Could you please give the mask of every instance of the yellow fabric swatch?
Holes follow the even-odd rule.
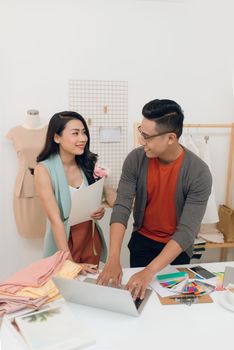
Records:
[[[57,272],[56,276],[58,276],[64,278],[74,279],[80,272],[82,270],[82,266],[69,260],[66,260],[60,270]]]
[[[40,287],[26,287],[22,289],[15,294],[13,294],[17,296],[28,297],[35,299],[39,297],[45,296],[49,296],[47,302],[50,302],[55,300],[61,297],[57,288],[51,278],[42,286]],[[82,268],[79,264],[66,260],[61,268],[57,273],[56,276],[63,277],[61,278],[73,279],[77,276],[82,269]]]

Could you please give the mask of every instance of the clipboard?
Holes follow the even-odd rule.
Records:
[[[213,300],[209,294],[202,295],[200,296],[184,294],[178,294],[173,296],[167,297],[162,297],[157,293],[156,293],[158,297],[161,304],[164,305],[190,305],[198,303],[198,304],[203,303],[213,303]],[[185,268],[178,268],[179,271],[184,271],[188,273],[189,278],[193,279],[194,277],[195,279],[195,274],[191,271]]]
[[[200,296],[194,296],[192,301],[187,295],[178,294],[177,296],[169,297],[165,297],[163,298],[158,295],[158,293],[155,294],[157,294],[161,304],[164,305],[182,305],[187,304],[191,305],[192,304],[209,303],[213,303],[213,299],[208,294]]]

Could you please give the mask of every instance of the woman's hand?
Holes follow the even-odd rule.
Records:
[[[81,274],[86,275],[89,273],[94,274],[98,273],[98,266],[93,264],[81,263],[77,263],[82,267]]]
[[[69,254],[67,258],[67,260],[70,260],[71,262],[75,262],[74,261],[70,252],[69,253]]]
[[[92,212],[91,218],[95,220],[99,220],[103,218],[101,217],[103,217],[105,213],[105,209],[104,206],[101,206],[101,207],[97,209],[93,214]]]

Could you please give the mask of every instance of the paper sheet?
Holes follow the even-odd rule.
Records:
[[[89,186],[80,189],[73,194],[72,199],[72,205],[70,214],[69,219],[69,225],[71,226],[83,222],[90,220],[90,215],[94,212],[101,206],[104,181],[104,177],[93,184]]]
[[[172,273],[179,272],[176,268],[170,265],[169,265],[163,269],[156,275],[155,276],[154,280],[150,282],[150,287],[155,291],[162,297],[172,296],[173,295],[178,294],[178,292],[174,291],[172,291],[167,288],[162,287],[157,279],[157,275],[166,274]]]

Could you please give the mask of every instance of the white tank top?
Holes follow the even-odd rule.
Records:
[[[79,188],[76,188],[69,185],[69,188],[70,192],[72,198],[74,194],[82,188],[86,186],[85,185],[84,179],[83,179],[81,184]]]

